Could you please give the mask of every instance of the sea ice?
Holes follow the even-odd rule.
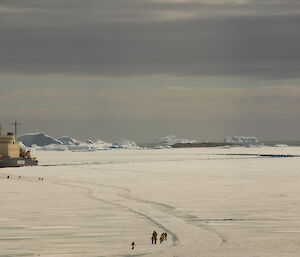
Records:
[[[212,148],[196,148],[149,150],[121,149],[106,151],[82,152],[33,151],[33,155],[39,157],[40,167],[9,168],[0,170],[0,256],[30,256],[59,257],[63,256],[82,257],[110,256],[191,257],[209,256],[214,257],[234,256],[251,257],[255,256],[266,257],[276,256],[297,257],[300,251],[300,233],[299,176],[300,158],[281,158],[259,157],[259,154],[300,154],[300,147],[273,147],[251,148],[234,147],[230,149]],[[168,241],[152,246],[150,238],[154,229],[159,233],[168,232]],[[131,244],[134,240],[136,249],[131,250]]]

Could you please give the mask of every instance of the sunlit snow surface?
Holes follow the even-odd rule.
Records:
[[[222,155],[227,154],[300,154],[300,148],[284,147],[264,147],[260,148],[233,148],[229,149],[211,148],[168,149],[158,150],[115,150],[92,152],[78,152],[32,151],[39,158],[40,166],[19,168],[0,169],[0,257],[24,256],[65,257],[113,256],[192,257],[236,256],[243,257],[265,256],[274,257],[299,256],[300,250],[300,158],[282,158],[260,157],[252,155]],[[168,241],[152,246],[150,238],[154,229],[159,235],[163,232],[168,232]],[[132,251],[130,246],[133,240],[137,247]]]

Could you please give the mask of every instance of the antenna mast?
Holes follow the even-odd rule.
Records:
[[[10,124],[10,125],[14,125],[15,130],[15,134],[14,132],[15,135],[15,138],[17,138],[17,127],[18,125],[22,125],[22,123],[18,123],[15,119],[15,122]]]

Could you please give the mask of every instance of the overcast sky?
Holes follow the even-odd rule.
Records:
[[[67,135],[80,139],[87,138],[109,140],[126,138],[140,142],[146,142],[158,137],[174,134],[183,137],[201,140],[220,140],[229,135],[257,136],[261,140],[280,139],[300,139],[300,0],[85,0],[0,0],[0,121],[8,131],[10,122],[16,119],[23,123],[21,132],[44,132],[55,137]]]

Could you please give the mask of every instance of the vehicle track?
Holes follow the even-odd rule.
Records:
[[[98,198],[95,193],[90,187],[101,186],[101,187],[114,188],[120,191],[115,194],[121,198],[140,203],[145,204],[172,217],[175,217],[184,221],[185,223],[190,224],[195,227],[198,227],[211,233],[215,235],[220,241],[220,245],[228,242],[226,236],[209,225],[208,226],[209,221],[183,212],[178,210],[173,206],[166,204],[136,197],[131,195],[131,191],[127,188],[113,185],[109,185],[94,183],[83,182],[73,181],[68,181],[67,184],[59,182],[56,184],[69,185],[71,184],[76,187],[88,190],[91,198],[96,200],[100,200],[109,204],[125,208],[131,212],[139,215],[150,221],[154,224],[160,227],[167,232],[172,236],[173,246],[176,246],[180,241],[177,235],[173,232],[166,226],[154,219],[147,215],[143,212],[137,211],[125,204],[120,204],[113,201],[109,201],[102,199]],[[143,208],[143,210],[147,210],[147,208]]]
[[[182,220],[186,223],[196,227],[198,227],[216,235],[219,239],[221,244],[226,243],[228,240],[224,235],[208,225],[209,220],[200,218],[196,216],[191,215],[178,210],[173,206],[167,204],[145,199],[135,196],[133,196],[131,192],[128,188],[114,185],[110,185],[99,183],[95,183],[85,182],[73,180],[67,180],[61,181],[53,179],[47,179],[47,183],[50,183],[58,185],[71,187],[78,188],[85,190],[89,198],[97,201],[101,201],[108,204],[126,209],[130,212],[141,216],[151,222],[165,231],[172,237],[172,245],[174,246],[178,244],[180,240],[176,233],[172,232],[168,227],[159,222],[155,219],[141,211],[138,211],[134,208],[129,206],[125,204],[118,203],[119,199],[116,198],[111,200],[104,199],[98,196],[95,191],[95,187],[99,187],[111,189],[116,190],[115,193],[116,196],[126,200],[136,202],[144,205],[141,209],[146,211],[145,205],[151,206],[150,207],[170,216],[171,217],[175,217]],[[31,181],[38,181],[38,178],[34,177],[22,176],[22,180]],[[7,174],[1,173],[5,176],[9,175]],[[12,180],[15,176],[11,176],[10,176]],[[14,179],[18,179],[17,175]]]
[[[138,215],[141,216],[159,227],[166,232],[171,235],[172,239],[172,245],[177,245],[179,241],[179,240],[178,236],[162,224],[158,222],[158,221],[143,213],[134,209],[123,204],[117,203],[116,201],[110,200],[106,200],[97,196],[92,188],[87,187],[82,185],[83,184],[87,184],[89,183],[74,182],[74,181],[70,184],[71,183],[66,183],[54,181],[50,182],[50,183],[58,185],[62,185],[65,186],[78,188],[86,190],[87,194],[89,198],[94,200],[103,202],[114,206],[121,207],[128,210],[130,212]],[[113,186],[112,187],[116,188],[120,188],[119,187]],[[109,186],[105,185],[107,187],[111,187]],[[98,185],[100,184],[95,184]]]
[[[49,183],[57,185],[76,188],[84,190],[88,198],[93,200],[98,201],[125,209],[131,213],[135,214],[152,223],[156,227],[160,227],[162,231],[164,231],[168,233],[172,243],[167,247],[161,248],[154,252],[149,252],[141,253],[151,256],[164,256],[168,256],[172,252],[176,253],[180,250],[187,248],[191,249],[199,242],[201,237],[190,236],[192,235],[196,235],[205,230],[215,236],[215,240],[220,240],[220,245],[227,242],[227,238],[207,224],[208,222],[195,216],[183,212],[170,205],[145,199],[139,197],[133,196],[131,192],[128,188],[119,186],[70,180],[60,180],[48,178],[41,183]],[[30,182],[37,182],[39,181],[37,177],[22,176],[21,179]],[[14,175],[9,178],[19,180],[18,176]],[[108,197],[106,198],[100,197],[106,192]],[[7,174],[1,173],[5,176]]]

